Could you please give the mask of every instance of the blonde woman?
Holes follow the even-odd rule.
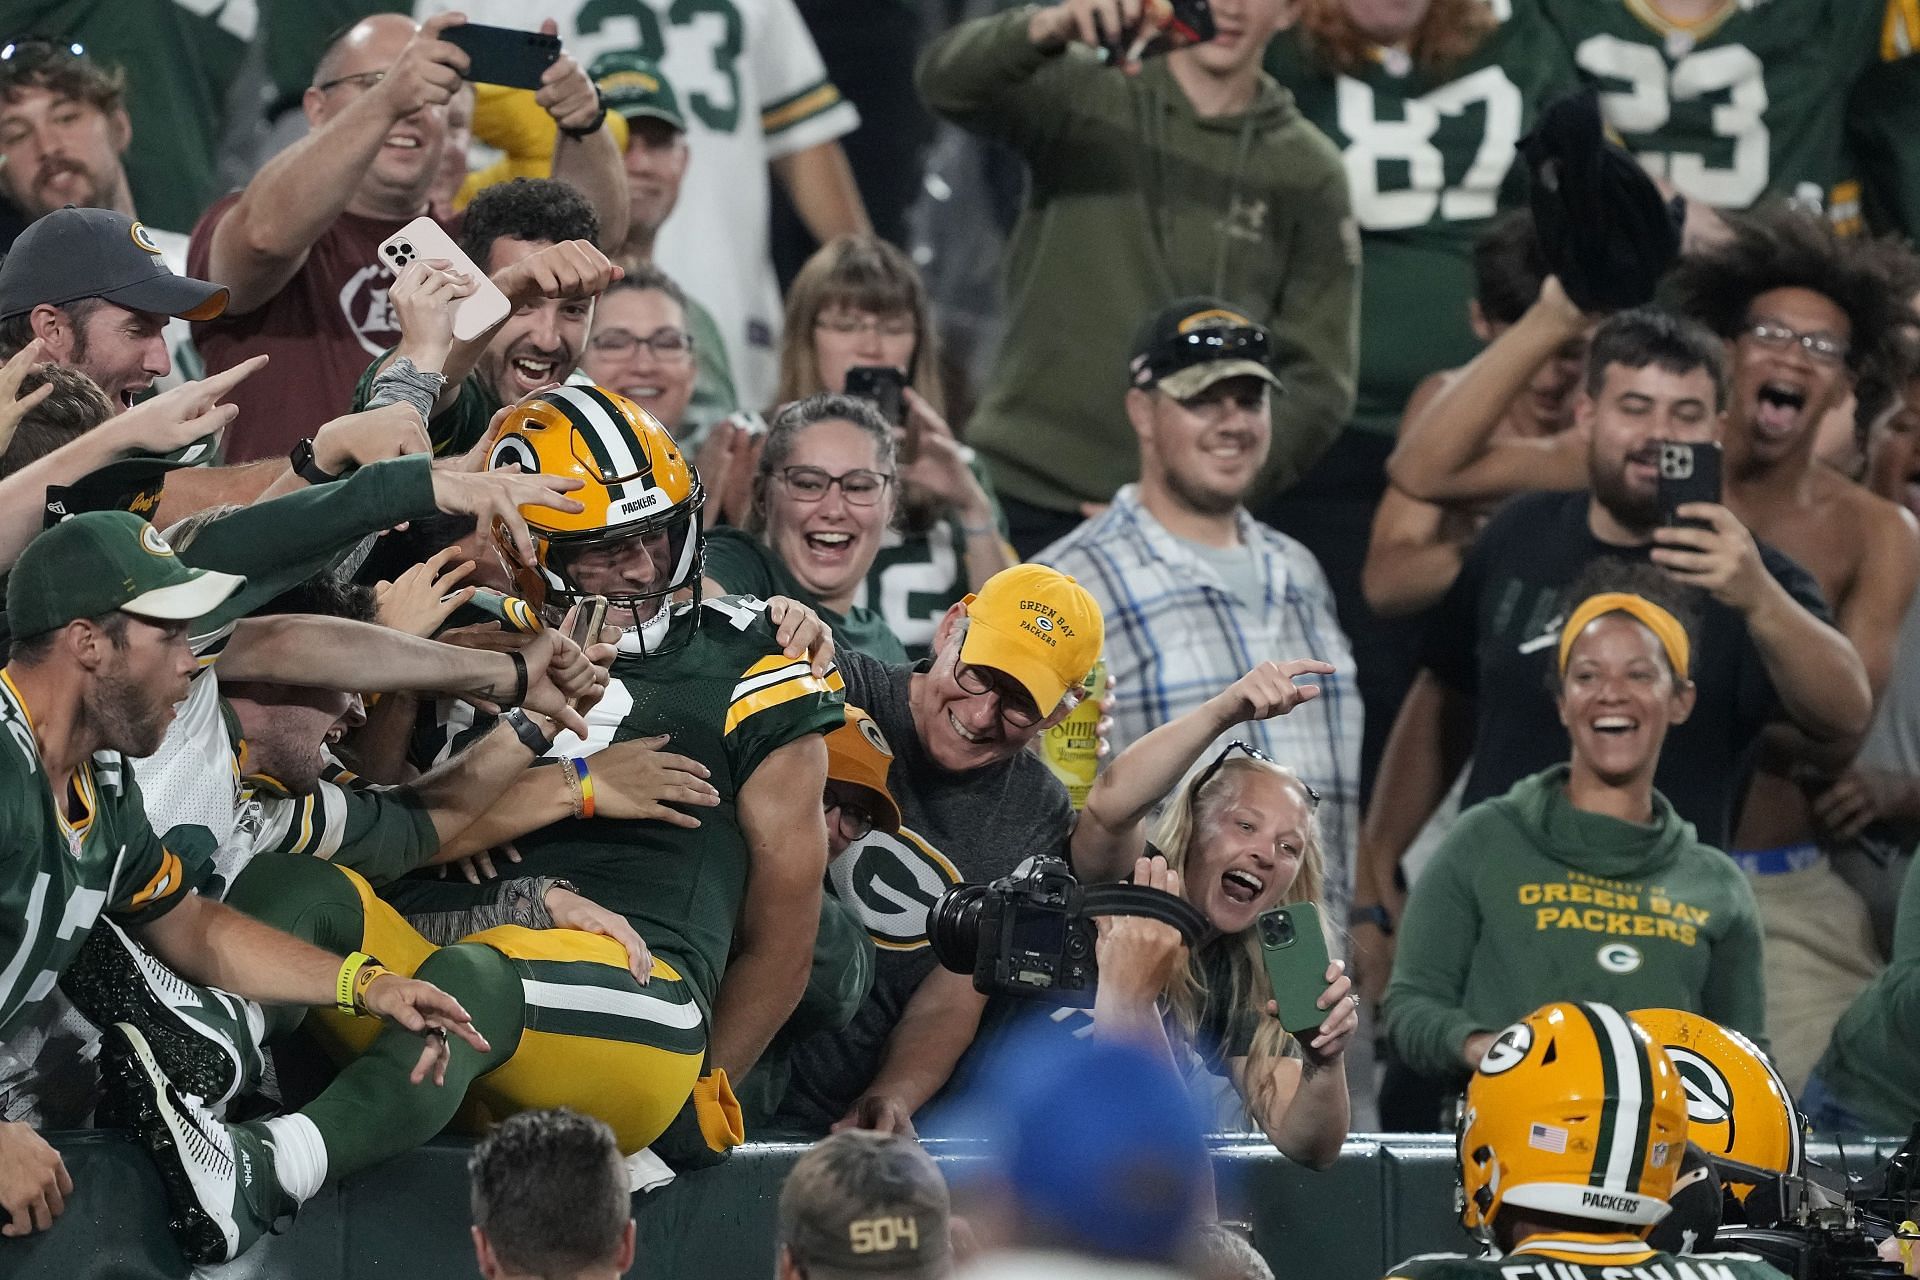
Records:
[[[1333,961],[1317,1004],[1327,1014],[1319,1032],[1302,1042],[1282,1030],[1254,925],[1260,913],[1287,902],[1322,902],[1324,866],[1315,817],[1316,793],[1289,770],[1241,741],[1228,742],[1182,787],[1179,781],[1237,724],[1284,714],[1321,691],[1299,677],[1333,674],[1331,665],[1313,660],[1263,663],[1206,704],[1140,738],[1111,764],[1090,793],[1075,844],[1077,868],[1088,879],[1116,878],[1130,867],[1134,881],[1180,894],[1203,913],[1215,932],[1190,955],[1175,929],[1140,917],[1103,918],[1098,948],[1100,979],[1094,1012],[1096,1034],[1137,1036],[1192,1053],[1214,1074],[1230,1079],[1254,1122],[1283,1154],[1321,1169],[1337,1158],[1350,1120],[1343,1057],[1359,1020],[1343,962]],[[1167,799],[1151,845],[1145,840],[1149,815]]]

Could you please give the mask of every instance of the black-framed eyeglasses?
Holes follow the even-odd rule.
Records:
[[[1157,381],[1175,372],[1198,364],[1232,360],[1250,360],[1272,368],[1272,342],[1265,329],[1252,325],[1205,326],[1177,334],[1159,343],[1147,355],[1145,372],[1151,381]]]
[[[872,815],[864,806],[847,799],[830,786],[823,792],[823,811],[830,815],[836,814],[841,836],[850,841],[858,841],[871,833],[875,825]]]
[[[694,339],[687,331],[669,326],[664,326],[647,335],[639,335],[623,329],[615,328],[602,331],[589,339],[589,346],[597,352],[616,357],[624,357],[643,347],[647,348],[655,358],[664,362],[682,360],[692,355]]]
[[[1849,351],[1849,344],[1833,335],[1822,332],[1800,332],[1776,321],[1762,319],[1749,322],[1746,332],[1755,341],[1768,348],[1783,349],[1797,343],[1812,359],[1827,364],[1838,364],[1844,361]]]
[[[363,89],[370,88],[382,82],[387,74],[387,70],[383,69],[342,76],[313,86],[318,91],[325,92],[344,84],[352,84]]]
[[[848,503],[859,506],[877,505],[894,476],[867,469],[857,469],[837,475],[813,466],[791,466],[782,469],[778,474],[789,495],[798,502],[811,503],[823,500],[831,488],[837,485]]]
[[[60,59],[80,59],[86,57],[86,48],[81,42],[34,35],[21,35],[6,39],[0,46],[0,64],[7,64],[7,70],[24,73]]]
[[[1233,740],[1228,743],[1200,775],[1188,792],[1191,797],[1197,798],[1222,768],[1229,756],[1237,751],[1256,761],[1281,767],[1280,763],[1264,752],[1243,740]],[[1308,798],[1310,809],[1318,806],[1321,796],[1313,786],[1295,775]]]
[[[1020,728],[1030,727],[1045,717],[1028,693],[1012,679],[966,663],[955,657],[954,680],[963,691],[975,697],[992,693],[996,698],[1000,716],[1009,725]]]

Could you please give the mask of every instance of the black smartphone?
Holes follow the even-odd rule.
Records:
[[[475,82],[532,90],[540,89],[543,75],[561,55],[561,39],[556,35],[471,23],[444,28],[439,38],[460,48],[468,55],[469,65],[463,78]]]
[[[1661,525],[1707,528],[1706,522],[1695,519],[1682,519],[1676,513],[1680,506],[1695,502],[1720,503],[1722,499],[1722,447],[1716,443],[1691,443],[1660,441],[1656,443],[1658,451],[1658,504]]]
[[[889,366],[855,366],[846,370],[845,391],[847,395],[868,400],[875,404],[884,418],[895,426],[907,426],[903,393],[906,383],[906,377],[899,369]],[[909,465],[917,452],[917,442],[910,432],[901,450],[899,461]]]
[[[1212,40],[1218,32],[1207,0],[1171,0],[1171,18],[1161,29],[1136,50],[1134,46],[1138,38],[1138,29],[1126,33],[1105,45],[1106,60],[1110,66],[1129,58],[1143,59]]]

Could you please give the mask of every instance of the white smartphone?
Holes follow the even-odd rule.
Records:
[[[453,312],[452,336],[461,341],[473,340],[506,318],[511,309],[509,301],[483,270],[476,266],[446,231],[430,217],[424,215],[406,225],[379,245],[378,254],[396,277],[416,258],[445,260],[455,269],[470,274],[478,283],[475,292],[460,301]]]

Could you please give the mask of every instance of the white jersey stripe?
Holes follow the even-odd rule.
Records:
[[[792,664],[743,680],[736,685],[730,696],[730,703],[759,690],[801,676],[811,676],[811,665],[803,660],[797,660]]]
[[[600,987],[550,983],[523,978],[525,998],[529,1004],[545,1008],[607,1014],[681,1030],[690,1030],[700,1026],[702,1021],[699,1007],[692,1003],[676,1004],[640,993],[618,991]]]

